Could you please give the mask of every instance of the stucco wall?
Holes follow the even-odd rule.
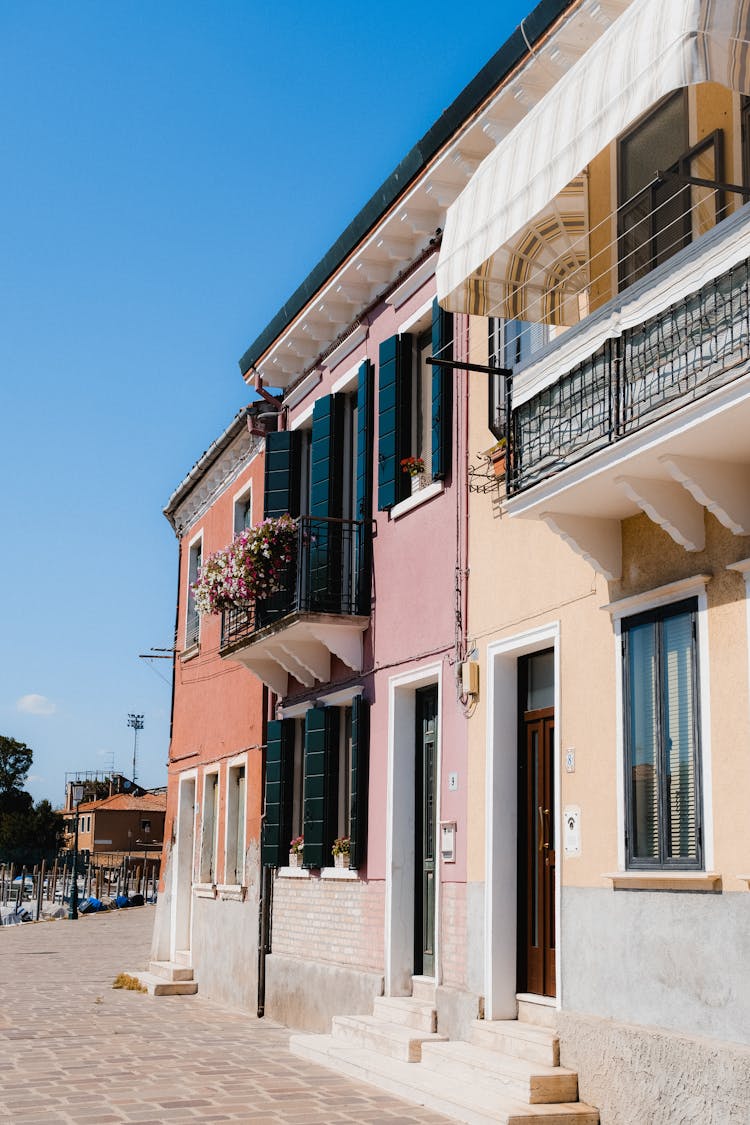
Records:
[[[748,1118],[748,1090],[750,1086],[750,1052],[749,1048],[674,1033],[660,1029],[647,1029],[567,1012],[558,1013],[558,1031],[561,1043],[561,1064],[576,1070],[579,1077],[579,1098],[599,1109],[601,1125],[746,1125]]]
[[[251,892],[245,902],[194,897],[192,927],[192,964],[200,995],[208,999],[256,1014],[257,1009],[258,927],[258,906],[257,895]]]
[[[750,895],[599,890],[592,888],[564,887],[562,896],[563,1008],[636,1024],[656,1026],[750,1045]]]

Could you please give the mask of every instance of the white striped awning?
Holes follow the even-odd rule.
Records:
[[[483,315],[520,316],[512,307],[519,249],[528,244],[535,231],[548,225],[550,216],[565,216],[587,164],[634,121],[673,90],[707,81],[718,82],[738,92],[750,92],[750,0],[636,0],[480,165],[448,212],[437,271],[438,301],[448,310]],[[551,318],[543,301],[522,310],[522,319],[552,319],[553,323],[571,323],[567,317]],[[580,214],[585,208],[585,199],[574,209]]]

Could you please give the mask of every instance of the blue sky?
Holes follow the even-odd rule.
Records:
[[[22,739],[36,751],[29,787],[35,797],[61,801],[66,770],[119,768],[130,773],[132,734],[125,722],[130,711],[146,715],[139,748],[139,778],[147,786],[165,783],[169,732],[169,663],[139,661],[138,654],[173,642],[177,545],[161,507],[190,467],[249,397],[236,361],[381,182],[514,29],[527,7],[477,0],[470,9],[442,0],[362,5],[179,0],[98,3],[9,0],[0,7],[0,528],[0,733]]]

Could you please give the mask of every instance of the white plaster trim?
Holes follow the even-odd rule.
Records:
[[[407,332],[415,325],[426,316],[426,314],[431,312],[434,298],[432,295],[428,300],[421,305],[407,320],[400,324],[397,330],[399,335]]]
[[[626,866],[625,833],[625,763],[624,740],[624,711],[622,653],[622,618],[617,618],[613,621],[614,629],[615,706],[616,736],[615,742],[616,760],[616,789],[617,859],[619,871],[624,871]]]
[[[260,451],[264,448],[265,438],[252,434],[245,429],[204,473],[174,513],[174,523],[177,536],[181,536],[204,515],[220,494],[246,470]]]
[[[310,870],[305,868],[281,867],[277,871],[277,877],[287,879],[291,878],[304,879],[310,879]]]
[[[215,864],[215,868],[218,868],[219,852],[219,834],[220,792],[221,772],[220,765],[211,763],[203,772],[201,798],[201,828],[199,858],[199,873],[203,867],[204,840],[206,834],[205,827],[206,797],[209,779],[216,776],[216,788],[217,798],[214,815],[213,833],[214,837],[213,844]],[[213,884],[199,883],[195,886],[215,886],[215,880]]]
[[[216,899],[216,885],[211,883],[194,883],[192,889],[194,897]]]
[[[344,880],[357,881],[359,877],[358,873],[355,869],[345,868],[326,867],[321,869],[320,874],[320,878],[324,880]]]
[[[516,999],[521,1002],[528,1004],[535,1004],[540,1006],[556,1008],[556,1003],[555,998],[546,996],[540,994],[522,993],[516,993]]]
[[[296,718],[303,717],[314,705],[312,701],[308,701],[288,706],[285,705],[280,708],[282,718]]]
[[[195,849],[197,814],[197,797],[198,771],[195,766],[179,772],[177,776],[177,800],[175,842],[172,883],[172,900],[170,912],[170,959],[178,949],[177,940],[181,941],[180,949],[186,945],[192,949],[192,886],[195,864]],[[186,846],[184,837],[187,830],[183,824],[185,795],[185,787],[192,782],[193,800],[192,831],[192,850],[190,855],[182,856],[182,849]],[[178,934],[178,914],[186,935]],[[184,878],[180,880],[181,860]],[[186,910],[188,914],[187,920],[183,917]]]
[[[290,423],[290,430],[294,431],[305,426],[305,424],[311,421],[314,407],[314,403],[308,407],[297,415]]]
[[[204,529],[202,528],[188,540],[187,561],[185,580],[184,610],[182,626],[183,636],[183,644],[187,636],[187,630],[191,576],[191,561],[194,547],[199,543],[201,544],[201,561],[203,560],[204,546]],[[191,645],[183,648],[183,652],[190,652],[197,646],[199,647],[202,628],[202,619],[199,613],[198,618],[198,639]]]
[[[400,906],[394,901],[396,892],[413,897],[414,868],[404,861],[403,854],[396,855],[394,845],[395,832],[399,830],[399,843],[413,859],[413,821],[395,816],[396,797],[403,795],[404,786],[396,786],[396,763],[407,769],[410,763],[396,756],[396,738],[395,711],[397,694],[408,688],[412,696],[418,687],[438,683],[438,733],[437,756],[438,761],[436,831],[440,829],[440,761],[442,754],[442,661],[389,677],[388,682],[388,736],[386,804],[385,937],[385,995],[406,994],[413,972],[413,915],[409,934],[404,935],[402,928],[404,920]],[[440,878],[436,882],[435,925],[435,965],[439,966],[440,902]],[[414,730],[405,733],[405,738],[414,743]],[[435,838],[435,855],[439,854],[439,839]],[[410,761],[413,767],[413,754]]]
[[[236,527],[236,511],[238,504],[246,502],[249,497],[250,505],[251,524],[255,523],[254,514],[254,505],[255,499],[252,481],[246,481],[244,485],[232,496],[232,509],[231,516],[232,520],[231,533],[230,531],[232,541],[239,530]]]
[[[181,663],[186,663],[200,655],[200,642],[198,641],[177,655]]]
[[[232,769],[244,766],[245,772],[245,809],[237,809],[237,815],[242,818],[244,826],[243,831],[243,854],[239,858],[243,882],[239,884],[227,884],[226,887],[239,886],[244,885],[245,871],[245,852],[247,848],[247,804],[248,782],[248,753],[244,752],[227,761],[225,775],[224,824],[224,873],[225,879],[227,874],[227,865],[229,850],[229,832],[230,782]]]
[[[748,884],[748,889],[750,889],[750,875],[740,874],[735,877],[739,880],[744,882]]]
[[[245,901],[247,888],[244,884],[216,884],[217,897],[223,901]]]
[[[353,351],[367,339],[368,330],[366,326],[360,325],[349,334],[338,346],[328,353],[325,360],[326,364],[330,370],[334,369],[339,364]]]
[[[361,363],[358,363],[351,367],[334,382],[330,392],[334,394],[355,389],[357,384],[358,373]]]
[[[328,706],[345,706],[351,704],[354,698],[362,695],[363,689],[363,685],[359,685],[318,696],[318,701]]]
[[[396,289],[387,297],[385,303],[392,305],[395,309],[399,308],[425,284],[435,275],[438,257],[437,251],[428,258]]]
[[[322,381],[322,372],[319,370],[314,370],[297,385],[284,399],[284,405],[290,409],[295,407]]]
[[[485,856],[485,939],[484,943],[485,1019],[516,1018],[516,995],[517,849],[508,849],[497,830],[500,822],[517,843],[518,829],[515,798],[508,816],[496,807],[495,776],[500,756],[496,726],[496,709],[499,703],[498,681],[503,675],[506,700],[516,700],[517,658],[552,646],[554,651],[555,701],[554,753],[555,769],[554,783],[556,816],[555,839],[562,839],[561,780],[560,760],[561,748],[560,621],[553,622],[494,642],[487,646],[487,664]],[[562,863],[557,863],[555,875],[556,980],[555,1007],[562,1007],[562,981],[561,896]],[[512,704],[497,713],[506,723],[509,746],[504,749],[512,755],[511,772],[517,774],[518,715],[516,705]],[[502,671],[499,660],[508,656],[513,657],[513,668]],[[498,804],[505,787],[498,785]],[[507,724],[511,718],[513,729]]]
[[[738,572],[745,576],[750,574],[750,558],[741,560],[731,564],[727,564],[726,569]]]
[[[433,498],[444,491],[444,483],[441,479],[433,482],[425,488],[422,488],[394,506],[390,510],[390,519],[397,520],[408,512]]]
[[[631,616],[646,610],[657,608],[688,597],[704,594],[707,583],[714,576],[711,574],[701,574],[680,580],[605,604],[601,608],[612,616],[614,620],[627,616]]]

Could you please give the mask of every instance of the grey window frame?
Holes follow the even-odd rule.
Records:
[[[660,606],[621,620],[621,651],[623,687],[625,853],[627,870],[704,870],[701,722],[701,690],[698,645],[698,621],[699,605],[696,597]],[[672,858],[668,856],[668,818],[664,813],[666,806],[666,777],[665,754],[666,741],[663,736],[665,713],[662,628],[664,620],[690,612],[692,623],[692,667],[695,690],[695,704],[692,718],[694,754],[696,858],[692,860],[682,857]],[[656,690],[660,755],[657,781],[659,816],[658,833],[659,855],[652,859],[633,855],[634,826],[633,821],[634,811],[631,786],[633,758],[631,740],[631,692],[628,653],[628,635],[634,627],[651,623],[657,625],[657,679]]]

